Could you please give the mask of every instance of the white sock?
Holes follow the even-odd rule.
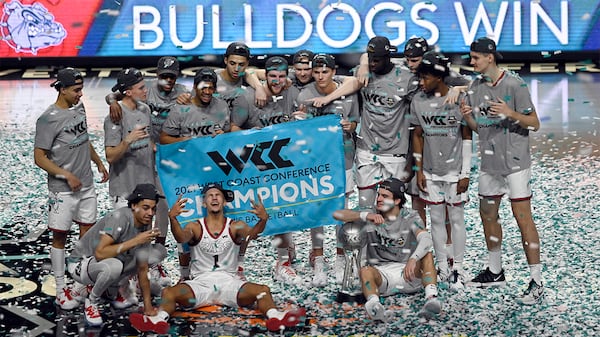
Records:
[[[445,246],[447,257],[448,258],[454,258],[453,244],[451,243],[446,243]]]
[[[502,253],[501,249],[496,251],[489,251],[488,264],[488,266],[491,272],[495,274],[499,274],[502,270]]]
[[[453,270],[455,270],[459,272],[460,274],[463,270],[463,262],[457,262],[455,261],[453,265]]]
[[[162,310],[159,310],[156,316],[148,316],[149,319],[154,323],[156,323],[160,321],[166,321],[168,320],[170,316],[169,315],[166,311]]]
[[[286,247],[284,248],[277,248],[278,260],[282,262],[283,263],[289,260],[288,248]]]
[[[531,264],[533,265],[529,265],[531,276],[534,281],[539,285],[543,284],[542,283],[541,278],[541,264]]]
[[[279,310],[275,308],[270,308],[266,313],[267,318],[272,318],[283,319],[285,315],[285,312],[279,311]]]
[[[65,253],[64,249],[56,248],[51,246],[50,253],[51,265],[52,271],[55,277],[56,288],[57,292],[61,289],[65,288]]]
[[[424,289],[426,299],[428,299],[434,296],[438,296],[438,289],[436,284],[428,284]]]
[[[367,299],[367,302],[376,301],[376,302],[380,302],[380,299],[378,295],[374,294],[370,295],[369,295]]]
[[[181,266],[180,264],[180,277],[183,278],[189,278],[190,274],[190,269],[189,265],[185,266]]]

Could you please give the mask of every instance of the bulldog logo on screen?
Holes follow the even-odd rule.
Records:
[[[13,1],[5,4],[3,14],[0,20],[0,29],[4,41],[17,52],[28,53],[36,55],[39,49],[60,45],[66,37],[67,33],[62,24],[54,21],[54,17],[44,6],[39,3],[35,3],[32,5],[23,5],[18,1]]]

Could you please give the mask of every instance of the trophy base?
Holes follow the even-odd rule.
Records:
[[[363,304],[367,301],[362,293],[348,293],[340,291],[338,291],[336,299],[336,302],[341,303],[347,303],[345,302]]]

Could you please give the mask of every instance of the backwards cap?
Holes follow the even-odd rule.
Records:
[[[117,76],[117,84],[110,89],[114,92],[118,91],[123,93],[131,87],[139,82],[143,81],[143,75],[141,71],[135,68],[128,68],[120,71]]]
[[[60,88],[64,88],[78,84],[83,84],[83,77],[81,73],[77,70],[73,68],[70,67],[59,70],[57,74],[57,78],[54,82],[49,85],[55,87],[58,91]]]
[[[404,194],[407,189],[406,184],[398,179],[390,177],[385,180],[379,184],[379,188],[382,188],[392,192],[393,195],[395,199],[405,199],[405,198]]]
[[[408,40],[405,45],[404,52],[404,57],[419,57],[424,55],[428,50],[429,46],[426,40],[422,37],[415,37]]]
[[[241,42],[234,42],[228,45],[225,53],[225,57],[227,57],[231,55],[239,55],[248,58],[250,58],[250,51],[249,47],[245,44]]]
[[[133,192],[127,197],[128,203],[136,203],[144,199],[154,200],[157,201],[161,198],[166,198],[160,194],[154,185],[149,183],[143,184],[138,184],[135,188]]]
[[[285,71],[287,72],[289,67],[288,63],[286,59],[280,56],[274,56],[267,59],[265,65],[265,69],[267,72],[272,70]]]
[[[335,59],[332,55],[328,54],[321,53],[316,55],[315,55],[313,59],[312,60],[312,68],[322,67],[324,66],[331,69],[335,69],[336,63],[335,64]]]
[[[214,70],[210,68],[202,68],[198,70],[197,70],[194,77],[194,86],[198,85],[199,83],[203,81],[208,82],[212,82],[215,87],[216,87],[217,81],[217,76]]]
[[[292,64],[301,63],[309,63],[313,60],[314,56],[314,53],[309,50],[305,49],[299,51],[294,54]]]
[[[496,51],[496,45],[495,41],[487,37],[481,37],[471,43],[470,50],[475,52],[484,53],[490,53],[495,55],[496,59],[502,59],[502,55]]]
[[[435,76],[445,77],[449,75],[449,60],[442,54],[438,52],[433,51],[429,51],[423,55],[423,59],[419,65],[417,69],[417,73],[431,74]]]
[[[232,202],[234,199],[234,195],[233,191],[224,189],[221,184],[215,183],[211,183],[204,186],[203,185],[202,192],[202,196],[204,197],[208,191],[209,190],[214,188],[217,189],[223,193],[226,202]]]

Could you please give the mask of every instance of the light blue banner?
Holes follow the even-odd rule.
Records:
[[[253,226],[258,220],[254,214],[248,212],[251,208],[249,201],[260,196],[270,216],[264,235],[271,235],[337,223],[332,217],[333,212],[344,207],[345,175],[342,133],[339,116],[331,115],[301,121],[278,124],[259,130],[249,130],[219,135],[215,137],[202,137],[167,145],[159,145],[157,152],[158,173],[169,205],[173,204],[180,194],[187,199],[186,211],[178,219],[183,224],[197,220],[204,216],[205,209],[202,205],[201,186],[210,183],[218,183],[234,192],[235,200],[227,205],[225,211],[227,216],[237,220],[241,220]]]

